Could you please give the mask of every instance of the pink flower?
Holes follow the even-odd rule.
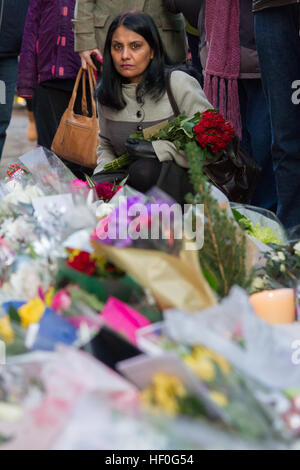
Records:
[[[74,179],[70,184],[71,188],[75,190],[79,190],[88,188],[89,187],[87,182],[80,179]]]
[[[51,308],[56,311],[56,312],[61,314],[64,311],[70,308],[71,304],[71,298],[67,291],[63,290],[61,290],[53,297],[52,301]]]

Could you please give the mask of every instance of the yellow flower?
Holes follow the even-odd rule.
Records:
[[[210,396],[211,400],[219,406],[223,408],[227,406],[228,405],[228,401],[227,397],[223,394],[219,392],[215,391],[211,391],[213,392],[210,392]]]
[[[212,361],[204,356],[196,360],[193,356],[189,355],[184,358],[184,361],[189,368],[202,380],[206,382],[210,382],[214,380],[215,376],[215,368]]]
[[[167,414],[170,416],[175,417],[179,412],[179,406],[176,399],[174,398],[169,397],[163,402],[161,404],[166,414]]]
[[[229,374],[231,370],[231,366],[228,362],[224,357],[217,354],[212,351],[210,351],[210,357],[216,362],[223,373],[225,375]]]
[[[184,396],[186,393],[185,389],[181,381],[175,376],[168,375],[163,373],[157,373],[153,378],[153,384],[158,388],[164,389],[169,393],[174,394],[178,396]]]
[[[48,307],[51,307],[52,302],[55,292],[55,290],[53,286],[51,286],[47,291],[45,295],[45,302]]]
[[[81,250],[77,249],[73,249],[75,250],[72,250],[70,254],[69,253],[68,261],[73,262],[74,258],[80,254]]]
[[[155,405],[159,406],[161,408],[168,414],[172,416],[175,416],[179,411],[179,406],[178,404],[176,395],[170,394],[165,390],[154,387],[153,392],[153,398]]]
[[[18,313],[21,319],[21,323],[22,327],[27,328],[32,323],[38,323],[41,318],[43,314],[45,309],[45,305],[43,301],[39,298],[35,298],[29,301],[29,302],[18,309]]]
[[[99,270],[104,271],[108,262],[106,258],[95,253],[92,253],[91,255],[91,259],[94,259],[96,262],[98,269],[101,269]]]
[[[198,359],[204,358],[209,359],[213,361],[218,365],[222,372],[226,375],[231,371],[231,367],[224,357],[220,355],[209,349],[205,348],[201,346],[196,346],[193,351],[192,356]]]
[[[180,380],[176,377],[161,373],[157,373],[153,378],[153,382],[151,386],[144,390],[141,394],[141,398],[143,402],[152,407],[159,408],[163,409],[165,412],[171,416],[174,416],[180,411],[178,402],[178,398],[182,397],[186,395],[186,391],[183,385]]]
[[[14,339],[14,332],[11,326],[10,319],[8,315],[0,319],[0,337],[6,342],[12,342]]]

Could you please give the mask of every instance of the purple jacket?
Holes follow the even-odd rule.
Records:
[[[75,78],[81,65],[81,62],[78,54],[74,52],[74,37],[71,20],[73,19],[76,0],[30,0],[23,38],[20,59],[18,75],[18,95],[25,97],[32,97],[37,84],[53,79],[66,79]]]

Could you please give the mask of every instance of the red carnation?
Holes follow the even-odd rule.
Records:
[[[100,183],[96,184],[96,188],[97,194],[99,198],[105,201],[109,201],[120,188],[121,187],[119,187],[115,189],[115,185],[113,183],[109,182],[103,182],[105,183]]]

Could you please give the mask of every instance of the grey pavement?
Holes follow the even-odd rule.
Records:
[[[27,122],[26,109],[24,108],[15,108],[13,111],[12,119],[9,127],[7,131],[7,136],[0,164],[0,178],[4,178],[8,167],[11,163],[15,163],[20,156],[34,148],[36,146],[35,142],[29,142],[26,137],[26,132],[28,121]]]

